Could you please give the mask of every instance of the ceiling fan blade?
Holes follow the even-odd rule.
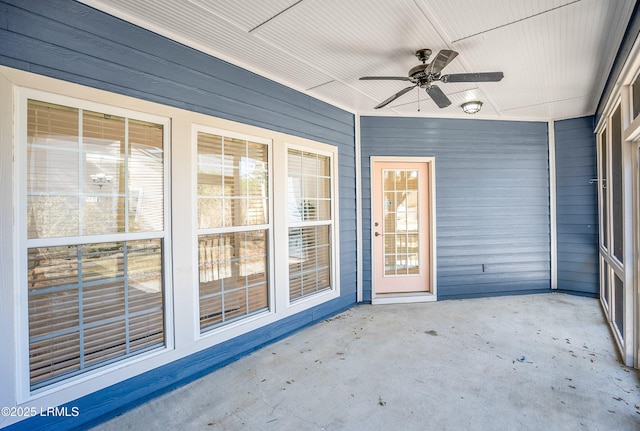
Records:
[[[418,85],[412,85],[414,86],[407,87],[393,95],[387,99],[376,106],[375,105],[374,109],[378,109],[383,107],[390,103],[401,96],[408,92],[417,86]]]
[[[440,108],[445,108],[451,104],[450,100],[438,86],[432,85],[426,89],[426,91],[436,104]]]
[[[441,50],[432,61],[430,64],[430,72],[434,74],[440,73],[444,67],[448,65],[451,61],[457,57],[458,52],[450,50]]]
[[[383,76],[365,76],[358,79],[363,80],[394,80],[409,81],[411,80],[407,77],[384,76]]]
[[[440,77],[440,81],[445,82],[497,82],[502,80],[504,76],[503,72],[486,72],[482,73],[466,73],[443,75]]]

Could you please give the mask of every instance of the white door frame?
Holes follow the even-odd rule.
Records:
[[[407,303],[437,301],[437,279],[436,234],[436,196],[435,157],[378,156],[370,156],[370,215],[371,223],[370,227],[371,273],[371,290],[372,304]],[[374,175],[374,165],[379,162],[416,163],[429,163],[429,232],[430,238],[429,261],[431,292],[402,293],[396,294],[376,294],[375,279],[376,270],[380,270],[374,266],[375,259],[373,243],[374,221],[374,196],[377,191],[373,181]]]

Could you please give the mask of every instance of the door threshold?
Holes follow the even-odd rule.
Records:
[[[372,305],[385,304],[412,303],[437,301],[437,297],[435,294],[428,292],[411,292],[407,293],[399,293],[377,294],[372,298]]]

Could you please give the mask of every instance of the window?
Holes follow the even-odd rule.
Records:
[[[318,292],[332,289],[331,280],[332,231],[333,227],[332,204],[332,189],[331,156],[290,148],[287,156],[288,222],[289,256],[289,299],[292,301],[312,295]]]
[[[633,119],[637,118],[640,113],[640,74],[635,79],[632,85],[632,111]]]
[[[624,239],[623,212],[624,212],[623,203],[623,183],[622,160],[622,134],[621,109],[619,105],[611,117],[612,133],[611,151],[612,195],[612,220],[613,234],[612,243],[613,255],[618,259],[620,263],[623,263]]]
[[[165,181],[166,122],[131,118],[102,111],[35,100],[27,100],[26,155],[24,161],[26,176],[25,210],[30,384],[32,390],[85,371],[165,345],[165,270],[162,259],[166,252]]]
[[[607,135],[607,131],[605,128],[600,134],[600,188],[601,192],[600,197],[601,200],[600,204],[601,220],[600,224],[601,244],[607,250],[609,246],[609,229],[608,210],[609,206],[608,201],[608,156]]]
[[[201,332],[268,309],[269,304],[268,287],[269,201],[269,146],[267,141],[254,138],[244,139],[223,134],[207,133],[197,132],[197,171],[199,299]]]
[[[618,329],[621,338],[624,339],[624,284],[620,277],[616,274],[614,275],[613,292],[614,305],[613,316],[613,320],[617,329]]]

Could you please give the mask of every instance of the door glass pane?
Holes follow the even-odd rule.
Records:
[[[385,268],[384,275],[389,276],[406,275],[420,273],[418,241],[419,236],[418,225],[419,216],[418,205],[418,170],[408,169],[384,169],[383,174],[383,233],[385,241],[385,249],[384,256]]]

